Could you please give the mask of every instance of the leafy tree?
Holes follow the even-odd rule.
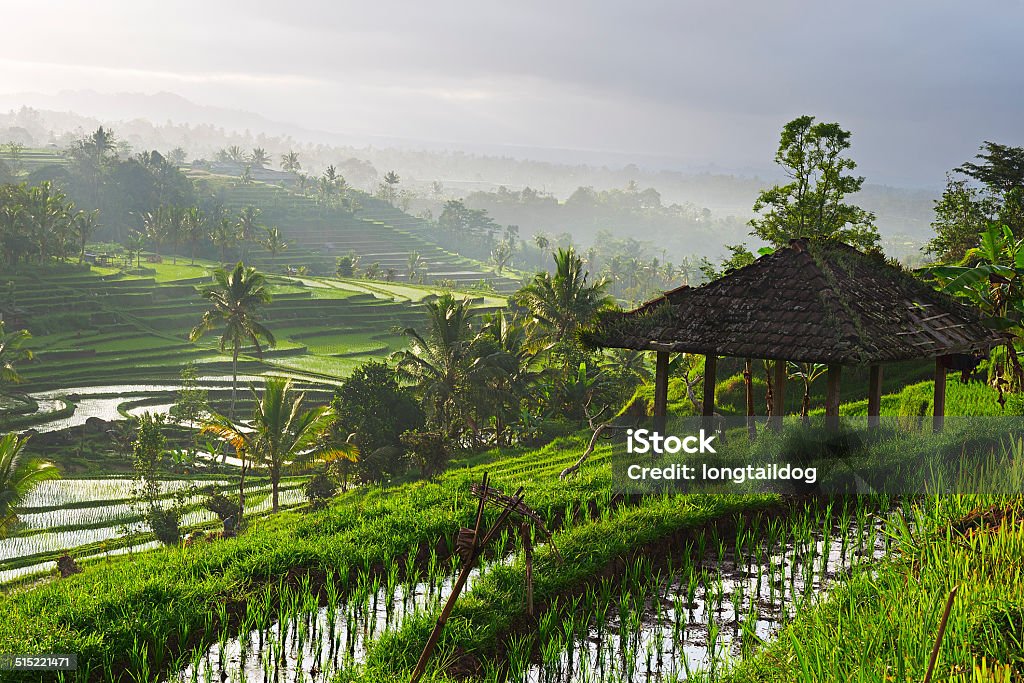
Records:
[[[9,333],[5,329],[5,323],[0,319],[0,394],[9,384],[17,384],[23,381],[15,366],[19,363],[33,360],[33,352],[24,346],[32,337],[29,331],[24,329]]]
[[[363,453],[370,453],[382,447],[399,445],[402,432],[421,427],[424,423],[424,414],[411,389],[400,385],[393,370],[387,364],[377,361],[370,361],[360,366],[340,384],[332,401],[332,407],[337,418],[332,427],[332,443],[348,442],[350,437]]]
[[[716,280],[732,270],[744,267],[753,263],[757,258],[743,243],[733,245],[725,245],[730,255],[722,260],[718,267],[706,258],[702,258],[698,268],[704,278],[708,281]]]
[[[845,197],[860,191],[865,178],[847,174],[856,167],[855,161],[843,155],[850,146],[850,132],[842,129],[838,123],[816,123],[813,116],[801,116],[784,125],[775,159],[791,180],[786,185],[777,185],[760,193],[753,208],[759,215],[750,221],[752,233],[776,247],[786,245],[791,239],[803,237],[837,239],[862,249],[870,249],[877,245],[879,238],[872,213],[844,201]]]
[[[450,455],[450,449],[448,439],[444,433],[433,431],[411,430],[402,434],[401,439],[407,450],[409,459],[419,468],[422,476],[427,479],[432,479],[446,468]]]
[[[946,186],[941,199],[935,201],[935,218],[931,224],[937,235],[928,244],[925,250],[947,263],[961,261],[971,249],[978,245],[978,235],[985,231],[996,210],[992,198],[984,195],[979,188],[971,186],[966,179],[955,177],[951,174],[947,174]]]
[[[337,258],[336,274],[340,277],[347,278],[354,277],[356,266],[358,262],[358,255],[352,254]]]
[[[43,481],[59,478],[59,473],[55,465],[48,462],[27,458],[24,449],[28,441],[27,437],[21,438],[16,434],[7,434],[0,438],[0,538],[5,538],[19,522],[15,510],[32,490]]]
[[[237,386],[237,361],[244,344],[251,343],[258,357],[262,357],[263,342],[273,347],[276,342],[271,332],[259,322],[262,306],[272,299],[264,276],[252,267],[246,267],[240,260],[231,272],[219,267],[214,273],[215,285],[205,290],[202,295],[210,304],[211,308],[205,312],[199,324],[191,331],[190,338],[194,343],[206,332],[219,327],[222,331],[218,345],[222,353],[230,348],[232,357],[232,391],[229,417],[234,418]]]
[[[168,460],[165,437],[163,430],[165,419],[163,415],[153,415],[147,412],[138,421],[137,437],[133,443],[133,465],[138,498],[147,508],[146,519],[158,540],[167,545],[173,545],[180,541],[180,520],[182,508],[182,499],[174,505],[164,507],[161,503],[161,476],[165,474]]]
[[[1013,147],[987,141],[982,144],[980,153],[974,157],[982,163],[966,162],[955,170],[981,182],[997,193],[1004,194],[1019,188],[1024,188],[1024,147]]]
[[[186,424],[191,428],[196,427],[202,417],[210,411],[209,394],[198,382],[198,372],[195,362],[189,361],[182,368],[179,375],[181,386],[177,393],[174,405],[170,408],[170,414],[177,422]]]

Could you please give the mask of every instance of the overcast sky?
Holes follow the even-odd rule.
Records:
[[[921,186],[941,184],[945,171],[970,157],[983,139],[1024,145],[1024,1],[893,0],[850,2],[772,0],[697,2],[582,1],[444,2],[203,0],[67,2],[3,0],[4,37],[0,44],[0,94],[87,89],[103,92],[174,92],[201,104],[241,109],[310,128],[466,145],[496,144],[665,155],[694,166],[714,164],[724,168],[769,168],[781,124],[803,112],[839,122],[854,132],[854,156],[869,181]]]

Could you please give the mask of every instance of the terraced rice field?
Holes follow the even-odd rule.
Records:
[[[89,417],[118,418],[116,397],[82,399],[70,415],[59,401],[61,393],[47,390],[96,385],[98,377],[132,395],[145,391],[134,387],[175,380],[184,362],[197,362],[209,387],[222,389],[211,378],[228,374],[229,358],[218,351],[214,334],[193,345],[186,336],[205,310],[198,288],[209,281],[210,264],[182,265],[155,264],[153,276],[122,276],[111,269],[95,268],[88,272],[71,266],[43,274],[11,275],[19,321],[33,331],[37,362],[24,365],[25,391],[47,403],[38,407],[34,418],[21,409],[0,418],[12,426],[25,427],[48,421],[58,428],[81,424]],[[265,322],[279,340],[278,348],[266,350],[261,357],[247,351],[241,360],[240,371],[254,377],[268,372],[291,375],[303,380],[330,384],[347,375],[357,365],[370,359],[380,359],[405,345],[399,330],[422,323],[422,300],[437,294],[437,290],[419,286],[306,277],[299,279],[272,277],[273,302],[266,307]],[[480,310],[494,310],[504,305],[504,298],[471,294]]]

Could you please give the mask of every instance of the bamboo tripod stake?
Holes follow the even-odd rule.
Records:
[[[412,674],[411,683],[416,683],[422,676],[453,608],[483,550],[515,509],[522,501],[523,487],[519,487],[511,501],[502,511],[495,523],[480,541],[480,529],[487,498],[482,495],[479,503],[474,528],[472,532],[472,543],[463,559],[464,563],[450,595],[430,635]],[[482,483],[483,491],[487,491],[488,476],[485,472]]]

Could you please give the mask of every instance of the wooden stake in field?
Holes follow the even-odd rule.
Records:
[[[958,586],[955,586],[951,591],[948,596],[944,611],[940,621],[936,638],[930,657],[926,674],[924,679],[924,683],[929,683],[931,682],[941,645],[947,625],[948,619],[951,612]]]
[[[480,499],[473,529],[460,529],[456,542],[456,548],[463,562],[463,566],[441,613],[427,641],[411,677],[411,683],[416,683],[422,676],[431,657],[446,623],[472,571],[483,552],[513,513],[523,518],[522,530],[527,562],[527,585],[528,612],[532,613],[532,545],[529,539],[529,527],[531,523],[546,536],[556,556],[560,557],[554,544],[539,515],[523,502],[523,487],[519,487],[513,495],[509,496],[489,486],[489,475],[484,473],[481,484],[471,485],[471,492]],[[501,508],[501,513],[493,525],[481,536],[481,527],[484,509],[488,503]]]

